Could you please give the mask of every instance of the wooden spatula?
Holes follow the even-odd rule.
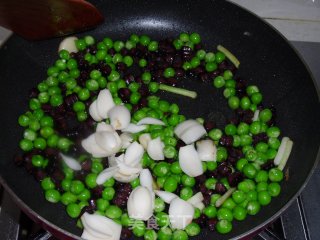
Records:
[[[27,39],[32,40],[39,40],[68,34],[89,29],[94,27],[102,22],[104,18],[100,12],[91,4],[83,0],[0,0],[0,25],[9,29]]]

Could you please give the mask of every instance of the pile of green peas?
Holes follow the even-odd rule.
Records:
[[[119,89],[127,88],[131,91],[130,100],[124,105],[130,110],[137,104],[141,98],[139,91],[141,84],[134,82],[128,83],[123,80],[121,74],[116,69],[116,64],[123,63],[129,68],[136,64],[140,67],[143,84],[147,85],[151,94],[147,99],[147,106],[135,111],[132,116],[132,122],[135,123],[146,117],[161,119],[166,126],[151,125],[143,132],[134,134],[134,140],[138,139],[140,134],[147,132],[154,138],[160,137],[164,145],[164,154],[166,158],[173,159],[170,163],[165,161],[155,162],[145,153],[142,159],[142,167],[150,169],[157,185],[160,189],[178,194],[181,199],[187,200],[195,194],[196,179],[183,173],[179,164],[177,144],[178,140],[174,134],[174,128],[180,123],[186,120],[185,116],[180,113],[179,105],[164,100],[155,95],[159,90],[159,83],[152,80],[152,74],[144,69],[149,62],[144,58],[139,59],[137,63],[130,55],[121,55],[121,49],[125,48],[129,50],[140,44],[146,47],[151,52],[158,52],[158,42],[145,35],[139,36],[133,33],[127,41],[115,41],[107,37],[98,43],[93,37],[89,36],[79,39],[75,43],[79,51],[84,51],[91,46],[95,46],[97,50],[95,54],[86,51],[84,58],[90,65],[104,62],[112,69],[109,75],[105,76],[97,69],[92,70],[83,86],[77,80],[81,73],[78,63],[67,50],[59,51],[59,59],[47,71],[47,78],[37,85],[38,96],[30,99],[29,104],[29,111],[19,117],[18,121],[19,125],[25,128],[23,138],[20,142],[20,148],[25,152],[29,152],[34,149],[43,150],[47,148],[54,148],[67,153],[73,144],[72,140],[58,134],[54,127],[54,120],[42,110],[42,104],[50,104],[53,108],[62,105],[65,96],[76,93],[78,100],[71,106],[79,123],[86,121],[89,117],[86,102],[92,98],[92,94],[107,87],[111,93],[116,104],[123,104],[118,94]],[[273,197],[277,197],[281,191],[280,183],[283,178],[283,172],[275,167],[267,171],[260,168],[264,163],[275,158],[280,144],[280,129],[275,126],[269,126],[268,122],[272,119],[272,111],[267,108],[261,110],[258,119],[250,124],[241,121],[238,125],[232,124],[227,124],[224,129],[215,128],[209,131],[207,137],[213,140],[217,147],[217,162],[203,162],[204,171],[214,171],[219,164],[228,158],[228,150],[218,142],[225,135],[232,137],[232,146],[241,150],[245,156],[238,160],[232,171],[238,171],[243,173],[246,179],[239,183],[230,197],[224,201],[221,207],[216,207],[216,201],[222,196],[218,194],[211,195],[210,204],[201,211],[197,207],[195,211],[194,220],[199,218],[202,213],[209,219],[217,219],[216,231],[224,235],[231,231],[233,220],[242,221],[249,215],[254,215],[259,212],[262,206],[268,205]],[[134,235],[148,240],[157,239],[163,240],[167,239],[184,240],[199,234],[201,230],[200,226],[194,221],[183,230],[171,230],[165,202],[161,199],[156,197],[154,212],[159,230],[147,228],[147,222],[130,219],[127,212],[112,203],[116,193],[114,188],[115,180],[111,178],[104,183],[101,197],[96,200],[97,209],[95,213],[108,217],[125,227],[131,227]],[[64,179],[59,190],[51,178],[46,176],[41,182],[41,186],[48,201],[54,203],[60,202],[66,206],[66,212],[71,218],[78,219],[82,208],[89,205],[88,201],[92,198],[91,190],[97,187],[96,178],[103,169],[102,159],[97,159],[84,155],[77,158],[81,163],[85,159],[92,158],[92,166],[84,181],[76,180],[74,171],[63,164]],[[223,89],[223,95],[227,100],[228,106],[234,110],[238,109],[256,111],[263,98],[258,87],[250,84],[246,89],[246,96],[239,98],[236,94],[236,81],[231,70],[227,70],[212,80],[212,85],[218,89]],[[227,59],[223,52],[207,52],[203,49],[196,51],[192,59],[185,61],[182,67],[187,72],[203,63],[207,72],[216,71],[220,63]],[[200,35],[196,33],[189,34],[183,32],[172,43],[177,51],[186,45],[192,49],[202,41]],[[46,169],[50,160],[38,153],[32,156],[32,164],[35,168]],[[205,181],[205,187],[209,190],[214,190],[217,182],[221,182],[227,189],[231,188],[226,178],[219,179],[209,178]],[[259,143],[253,146],[253,136],[265,132],[269,141]],[[164,69],[163,76],[167,78],[175,77],[175,68],[169,67]],[[133,189],[140,185],[138,177],[130,183]],[[112,57],[108,52],[111,48],[116,52]],[[77,220],[77,226],[82,227],[81,221]],[[64,94],[61,89],[62,85],[66,89]]]

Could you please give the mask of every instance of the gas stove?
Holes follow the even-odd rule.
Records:
[[[282,213],[280,217],[270,224],[261,232],[252,238],[252,240],[316,240],[320,239],[320,190],[319,186],[320,182],[320,164],[318,164],[309,182],[301,194],[292,204],[289,208]],[[21,240],[28,239],[39,240],[56,239],[49,233],[42,229],[19,210],[10,197],[0,185],[0,240]],[[312,72],[316,80],[315,85],[320,86],[320,69],[318,66],[318,57],[320,54],[320,43],[300,42],[291,42],[301,55]]]

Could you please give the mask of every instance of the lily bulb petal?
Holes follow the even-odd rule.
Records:
[[[154,199],[155,197],[153,192],[151,192],[148,188],[141,186],[137,186],[131,193],[128,199],[127,205],[128,213],[129,217],[134,219],[147,221],[145,220],[147,220],[151,217],[153,213],[154,203]]]
[[[140,185],[144,187],[145,187],[151,191],[153,191],[153,186],[152,188],[153,183],[153,179],[151,173],[149,169],[143,169],[140,173]]]
[[[73,53],[71,52],[77,53],[78,51],[78,50],[75,44],[75,41],[79,39],[78,38],[74,36],[69,36],[71,37],[67,37],[63,39],[60,43],[58,50],[60,52],[62,50],[66,50],[70,53]]]
[[[104,89],[99,92],[97,99],[97,110],[99,115],[104,119],[109,118],[108,113],[115,105],[111,94],[109,90],[108,89]]]
[[[124,162],[128,165],[132,166],[133,167],[137,165],[140,161],[141,160],[144,153],[144,151],[143,146],[136,142],[132,142],[126,150],[124,157]]]
[[[121,105],[117,105],[110,109],[110,111],[108,113],[110,119],[110,123],[113,127],[113,128],[117,130],[121,130],[126,128],[129,126],[131,118],[131,116],[130,112],[125,106]]]
[[[94,157],[100,158],[101,157],[106,157],[110,154],[108,152],[103,149],[96,143],[94,134],[89,135],[86,139],[82,140],[81,144],[84,149]]]
[[[201,140],[196,143],[197,149],[198,154],[201,161],[216,161],[216,152],[217,150],[215,145],[213,141],[208,139],[206,140]]]
[[[97,107],[97,100],[96,100],[92,102],[89,108],[89,113],[92,118],[96,121],[98,122],[104,119],[103,118],[103,117],[99,115]]]
[[[113,166],[115,167],[111,167],[107,168],[101,172],[99,174],[97,177],[96,182],[99,186],[100,185],[104,183],[109,179],[114,176],[119,169],[117,166]]]
[[[187,145],[183,147],[180,147],[179,152],[179,163],[181,168],[184,173],[191,177],[196,177],[202,174],[203,174],[203,168],[202,163],[199,158],[198,154],[193,145]]]
[[[172,228],[179,229],[184,229],[187,225],[191,223],[194,215],[194,207],[189,203],[179,198],[176,198],[171,201],[169,208],[169,215],[171,226]]]
[[[158,138],[153,139],[148,143],[147,150],[148,155],[154,160],[164,160],[164,155],[163,151],[164,145],[160,138],[161,137],[156,137]]]
[[[85,212],[81,217],[81,220],[83,224],[85,232],[84,236],[81,236],[87,238],[91,236],[102,239],[119,240],[122,228],[122,226],[121,225],[106,217],[99,215],[93,214],[89,214]],[[90,240],[92,239],[87,239]]]
[[[75,171],[77,171],[81,170],[81,166],[79,162],[75,159],[65,155],[61,153],[60,154],[60,155],[65,164],[70,168]]]

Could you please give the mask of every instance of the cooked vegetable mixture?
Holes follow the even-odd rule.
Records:
[[[30,91],[29,110],[18,118],[18,123],[25,129],[20,144],[23,153],[14,159],[16,163],[25,167],[40,183],[44,191],[44,196],[50,203],[63,203],[67,213],[83,231],[82,238],[87,239],[127,239],[133,236],[142,237],[147,240],[164,239],[183,240],[198,235],[203,227],[224,234],[231,232],[234,221],[243,221],[249,215],[256,215],[263,206],[267,205],[281,193],[280,183],[283,179],[283,170],[289,157],[293,143],[288,137],[281,137],[281,131],[275,124],[275,107],[262,105],[263,96],[256,85],[248,85],[246,81],[234,75],[241,62],[228,50],[219,44],[215,52],[203,50],[200,34],[181,33],[177,39],[152,40],[148,35],[131,35],[127,41],[113,40],[107,37],[98,42],[90,35],[83,38],[70,37],[63,40],[59,48],[59,58],[47,71],[47,78]],[[188,76],[213,87],[222,93],[229,107],[234,111],[234,116],[222,130],[213,122],[203,118],[191,119],[181,113],[178,105],[161,99],[157,94],[160,90],[191,98],[201,97],[192,89],[181,88],[181,84]]]

